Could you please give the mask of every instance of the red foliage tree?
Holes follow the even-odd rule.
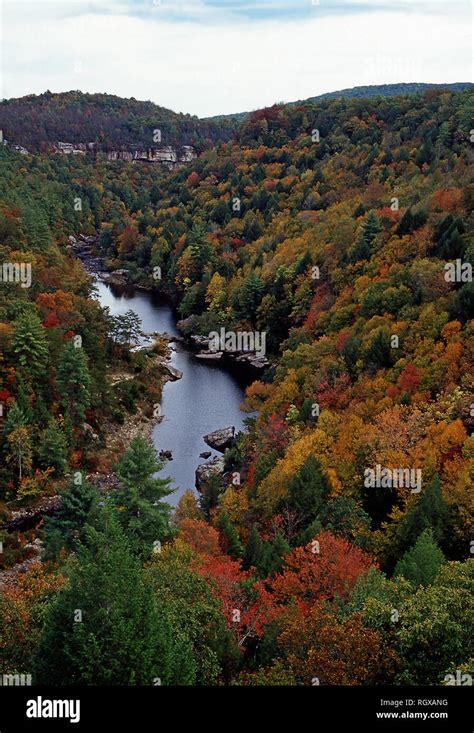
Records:
[[[215,594],[221,602],[224,615],[228,626],[235,631],[239,646],[243,646],[247,639],[254,637],[260,638],[263,634],[265,626],[277,615],[271,596],[261,581],[254,581],[249,571],[241,571],[239,563],[227,556],[223,555],[219,557],[206,556],[202,562],[197,562],[195,566],[197,572],[209,582]]]
[[[296,600],[300,602],[302,608],[309,608],[316,599],[326,599],[331,600],[336,597],[347,598],[351,591],[358,577],[366,573],[374,564],[370,556],[341,537],[335,537],[327,531],[323,531],[304,547],[297,548],[286,558],[284,571],[275,577],[272,583],[272,589],[276,602],[289,603]]]

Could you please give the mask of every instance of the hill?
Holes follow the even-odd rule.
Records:
[[[456,83],[437,84],[431,83],[405,83],[374,85],[360,86],[321,94],[295,103],[308,102],[316,102],[324,99],[339,98],[355,98],[384,97],[403,96],[415,94],[432,90],[449,90],[454,92],[461,91],[474,87],[471,82],[460,82]]]
[[[150,102],[138,101],[134,98],[126,99],[106,94],[88,94],[77,91],[55,94],[48,91],[41,95],[31,95],[16,99],[3,100],[0,104],[0,126],[6,139],[35,151],[42,150],[59,141],[74,143],[95,143],[99,150],[148,148],[166,145],[176,147],[190,144],[198,151],[230,137],[234,126],[232,122],[218,122],[210,120],[202,120],[187,114],[179,114]],[[161,132],[158,140],[155,133],[156,129]]]
[[[287,103],[296,105],[312,103],[316,103],[323,100],[337,98],[361,98],[384,97],[403,96],[417,94],[430,90],[439,90],[444,89],[452,91],[462,91],[470,88],[474,86],[471,82],[460,82],[456,83],[439,84],[423,83],[404,83],[360,86],[321,94],[316,96],[305,99]],[[233,114],[213,116],[211,120],[222,121],[229,120],[237,123],[242,121],[251,113],[247,112],[241,112]]]

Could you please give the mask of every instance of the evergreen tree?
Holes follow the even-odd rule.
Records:
[[[30,311],[26,311],[19,316],[14,325],[15,330],[12,342],[12,347],[22,374],[31,380],[36,380],[42,377],[45,373],[48,362],[49,355],[45,332],[40,319],[36,314]]]
[[[301,520],[304,527],[311,523],[319,514],[330,491],[330,486],[318,460],[312,455],[310,455],[290,483],[288,489],[288,504],[292,510],[296,511]]]
[[[262,577],[272,576],[281,571],[284,563],[284,558],[290,551],[290,546],[281,532],[278,532],[274,540],[265,543],[263,550],[262,557],[258,566],[259,571]]]
[[[393,357],[391,345],[390,336],[387,332],[380,328],[372,339],[366,352],[365,359],[367,365],[376,368],[386,367],[387,368],[391,366]]]
[[[314,422],[313,410],[314,406],[314,400],[311,398],[305,398],[302,404],[299,415],[299,419],[303,422]]]
[[[26,204],[22,208],[22,220],[24,228],[28,241],[28,245],[31,250],[43,253],[48,250],[52,240],[46,214],[46,208],[38,203],[30,197]]]
[[[240,317],[254,322],[257,309],[262,299],[264,288],[264,282],[252,271],[236,294],[234,303],[234,307],[238,310]]]
[[[206,265],[213,259],[213,249],[207,240],[204,227],[200,224],[194,224],[191,230],[188,234],[187,239],[191,258],[196,269],[196,280],[201,279]]]
[[[157,460],[155,450],[145,438],[137,437],[132,440],[129,448],[118,465],[117,472],[121,482],[121,488],[114,492],[112,500],[120,511],[119,515],[122,527],[128,538],[133,551],[143,557],[150,556],[155,541],[162,541],[171,534],[169,519],[172,508],[161,500],[172,492],[169,486],[171,479],[153,478],[153,474],[160,470],[162,466]]]
[[[264,549],[262,540],[255,524],[254,524],[249,534],[243,559],[242,566],[244,570],[248,570],[251,566],[258,568],[262,560],[263,550]]]
[[[448,517],[448,509],[441,490],[440,477],[436,474],[426,489],[421,492],[419,496],[412,499],[405,515],[400,523],[397,535],[400,552],[405,552],[408,548],[412,547],[422,532],[426,529],[432,529],[434,541],[442,546]]]
[[[296,537],[292,539],[292,545],[297,546],[304,546],[308,544],[314,537],[320,533],[323,528],[320,518],[316,518],[304,529],[299,532]]]
[[[132,344],[137,345],[143,335],[140,317],[131,309],[125,313],[110,317],[110,332],[114,341],[120,344],[125,344],[130,348]]]
[[[18,385],[16,402],[22,413],[25,419],[25,424],[33,424],[36,420],[37,415],[38,401],[40,404],[39,409],[41,409],[41,403],[43,402],[40,391],[36,393],[36,402],[34,410],[32,407],[30,398],[34,395],[34,391],[26,385],[25,381],[22,376],[21,371],[17,371],[17,381]],[[49,417],[49,413],[46,411],[47,417]]]
[[[224,538],[225,544],[226,546],[225,551],[235,560],[241,557],[244,553],[244,549],[235,528],[231,522],[226,512],[221,512],[218,521],[217,525]]]
[[[363,223],[361,232],[356,243],[352,249],[349,258],[351,262],[356,262],[360,260],[368,260],[373,250],[375,241],[382,230],[382,228],[380,220],[372,209],[367,215]]]
[[[466,230],[463,220],[459,217],[454,217],[453,214],[447,214],[436,226],[433,235],[433,241],[435,249],[435,255],[446,260],[458,258],[463,256],[466,246],[466,242],[463,237]]]
[[[74,342],[70,341],[63,349],[59,358],[57,377],[57,384],[62,406],[70,417],[74,425],[79,425],[85,418],[85,409],[90,405],[90,391],[91,381],[86,356],[82,347],[75,347]]]
[[[206,480],[205,485],[202,489],[199,499],[199,503],[201,510],[207,519],[209,519],[211,510],[217,506],[220,497],[223,491],[219,476],[215,475],[210,475]]]
[[[417,586],[422,585],[429,585],[434,582],[445,559],[444,555],[433,538],[432,530],[428,529],[422,532],[415,544],[398,562],[395,569],[394,576],[402,576]]]
[[[356,502],[352,497],[341,495],[329,500],[324,506],[320,514],[321,523],[325,529],[336,535],[341,535],[352,542],[356,542],[360,535],[368,535],[371,525],[369,516]]]
[[[55,473],[59,475],[63,474],[67,469],[67,449],[66,438],[64,433],[54,420],[50,419],[47,428],[40,434],[39,439],[38,456],[40,465],[44,468],[51,467],[55,469]]]
[[[82,479],[82,474],[78,473],[71,480],[67,488],[61,493],[59,506],[56,515],[46,518],[45,522],[44,559],[48,560],[57,557],[60,551],[64,549],[70,552],[75,550],[83,528],[93,507],[97,503],[98,497],[96,489],[88,482]]]
[[[18,427],[27,427],[27,421],[25,415],[18,402],[16,401],[9,409],[7,413],[5,422],[3,430],[5,436],[8,436],[12,431],[14,429]]]
[[[164,607],[157,611],[151,586],[145,582],[143,572],[130,550],[125,537],[113,513],[103,509],[96,516],[93,523],[85,528],[85,543],[78,548],[77,559],[70,572],[69,584],[61,591],[49,610],[34,666],[35,684],[71,685],[154,685],[158,680],[163,684],[192,684],[194,680],[194,668],[189,641],[183,637],[175,638]]]

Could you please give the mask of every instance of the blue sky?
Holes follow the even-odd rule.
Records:
[[[350,86],[414,81],[443,82],[472,81],[472,12],[469,0],[273,0],[91,0],[34,0],[0,0],[1,97],[9,97],[41,92],[75,89],[91,92],[105,92],[154,101],[172,109],[202,116],[253,109],[279,101],[290,101]]]

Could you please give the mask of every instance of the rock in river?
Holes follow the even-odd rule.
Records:
[[[224,457],[217,457],[207,463],[198,465],[195,474],[195,486],[198,491],[202,491],[207,480],[212,476],[221,476],[224,472]]]
[[[159,453],[159,458],[163,460],[173,460],[172,451],[170,450],[161,450]]]
[[[221,452],[223,452],[234,444],[235,427],[232,426],[215,431],[203,436],[204,441],[212,448]]]
[[[168,373],[170,377],[171,381],[176,381],[182,378],[183,376],[183,372],[168,364],[164,364],[163,366]]]

